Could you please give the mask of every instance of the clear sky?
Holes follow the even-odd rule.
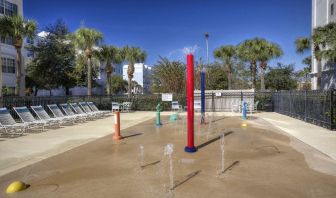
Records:
[[[301,60],[305,57],[295,53],[294,40],[300,36],[309,36],[311,32],[311,0],[95,0],[24,0],[24,14],[26,18],[37,20],[39,26],[39,30],[43,30],[46,25],[53,23],[58,19],[63,19],[72,31],[76,30],[82,23],[87,27],[98,29],[104,34],[104,43],[118,46],[131,45],[142,47],[148,54],[147,64],[151,65],[155,64],[159,56],[183,60],[183,48],[193,46],[196,50],[195,55],[204,59],[206,55],[204,33],[209,32],[210,36],[209,41],[210,61],[213,61],[212,51],[221,45],[236,44],[244,40],[255,37],[262,37],[279,44],[284,50],[285,55],[277,60],[286,63],[296,63],[296,69],[302,68]]]

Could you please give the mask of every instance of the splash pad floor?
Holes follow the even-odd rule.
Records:
[[[175,122],[169,122],[168,117],[164,117],[162,127],[158,128],[154,125],[154,119],[123,130],[122,134],[125,138],[120,141],[112,141],[111,135],[105,137],[11,173],[0,178],[0,197],[5,197],[4,190],[10,181],[17,180],[22,180],[32,185],[28,189],[9,197],[38,197],[69,197],[73,198],[98,197],[237,197],[336,197],[336,176],[332,173],[316,171],[306,160],[307,155],[331,167],[335,167],[335,160],[325,160],[323,154],[316,152],[303,154],[303,149],[310,150],[303,143],[299,150],[293,146],[291,139],[271,126],[257,124],[260,118],[254,118],[249,121],[247,128],[241,128],[242,120],[238,117],[214,117],[212,123],[202,127],[195,123],[195,146],[200,147],[196,153],[185,153],[186,135],[185,117]],[[169,162],[163,154],[164,146],[169,143],[174,144],[173,167],[174,189],[169,191]],[[218,136],[223,133],[229,133],[225,138],[225,163],[226,171],[218,176],[221,164],[221,151]],[[141,155],[139,145],[143,145],[143,152]]]

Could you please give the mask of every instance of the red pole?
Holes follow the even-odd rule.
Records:
[[[188,113],[187,111],[188,127],[188,143],[186,147],[185,148],[185,152],[196,152],[196,148],[194,145],[194,59],[192,54],[188,54],[187,57],[187,107]]]

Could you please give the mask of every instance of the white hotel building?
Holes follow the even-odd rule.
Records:
[[[14,91],[16,78],[15,71],[16,58],[17,54],[13,44],[13,38],[9,37],[0,39],[0,54],[2,66],[2,79],[3,85]],[[23,5],[22,0],[0,0],[0,17],[5,15],[10,16],[18,14],[23,16]],[[23,65],[27,61],[28,55],[30,56],[33,54],[27,54],[27,50],[23,46],[22,51],[22,55]],[[21,80],[21,86],[25,87],[25,82],[24,75]],[[23,67],[21,73],[25,74],[25,67]],[[23,93],[19,93],[22,95]]]
[[[335,8],[336,4],[336,0],[312,0],[312,29],[317,27],[324,26],[332,22],[336,22],[336,12]],[[323,60],[321,67],[321,89],[329,89],[336,88],[336,64],[332,62],[327,60]],[[315,58],[312,61],[312,68],[311,77],[312,89],[314,90],[318,89],[318,82],[317,75],[319,67],[317,62]],[[311,54],[314,54],[313,50]]]
[[[143,63],[136,63],[134,66],[135,70],[134,71],[134,75],[133,80],[137,82],[142,88],[142,93],[145,93],[150,91],[151,79],[151,71],[152,73],[151,67],[148,66]],[[127,73],[128,65],[124,65],[123,68],[123,79],[127,81],[128,81],[128,77]]]

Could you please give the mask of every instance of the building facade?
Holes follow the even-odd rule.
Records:
[[[317,74],[320,68],[321,72],[321,89],[329,89],[336,88],[336,63],[326,60],[322,60],[321,65],[318,65],[317,59],[313,58],[312,63],[311,81],[312,89],[314,90],[318,89],[318,79]],[[336,0],[312,0],[312,29],[319,27],[324,26],[332,22],[336,22],[336,12],[335,8],[336,4]],[[313,56],[314,58],[314,51],[312,51]]]
[[[15,69],[16,69],[15,65],[17,64],[16,60],[17,54],[15,49],[13,45],[14,39],[9,36],[0,38],[0,52],[2,72],[2,86],[9,88],[10,92],[14,92],[15,86],[16,77],[15,73],[16,73]],[[0,0],[0,17],[4,16],[8,16],[19,15],[23,16],[23,5],[22,0]],[[27,52],[23,46],[22,51],[22,55],[23,65],[27,58]],[[21,83],[21,86],[25,86],[25,81],[24,76],[20,79]],[[25,68],[23,67],[21,72],[25,75]],[[19,94],[24,94],[23,92]]]
[[[151,81],[151,71],[152,73],[151,67],[146,65],[143,63],[136,63],[134,66],[135,70],[134,71],[134,75],[133,80],[137,82],[142,88],[141,90],[137,89],[137,93],[147,93],[150,91]],[[127,76],[128,65],[124,65],[123,68],[123,79],[127,81],[128,81],[128,74]]]

